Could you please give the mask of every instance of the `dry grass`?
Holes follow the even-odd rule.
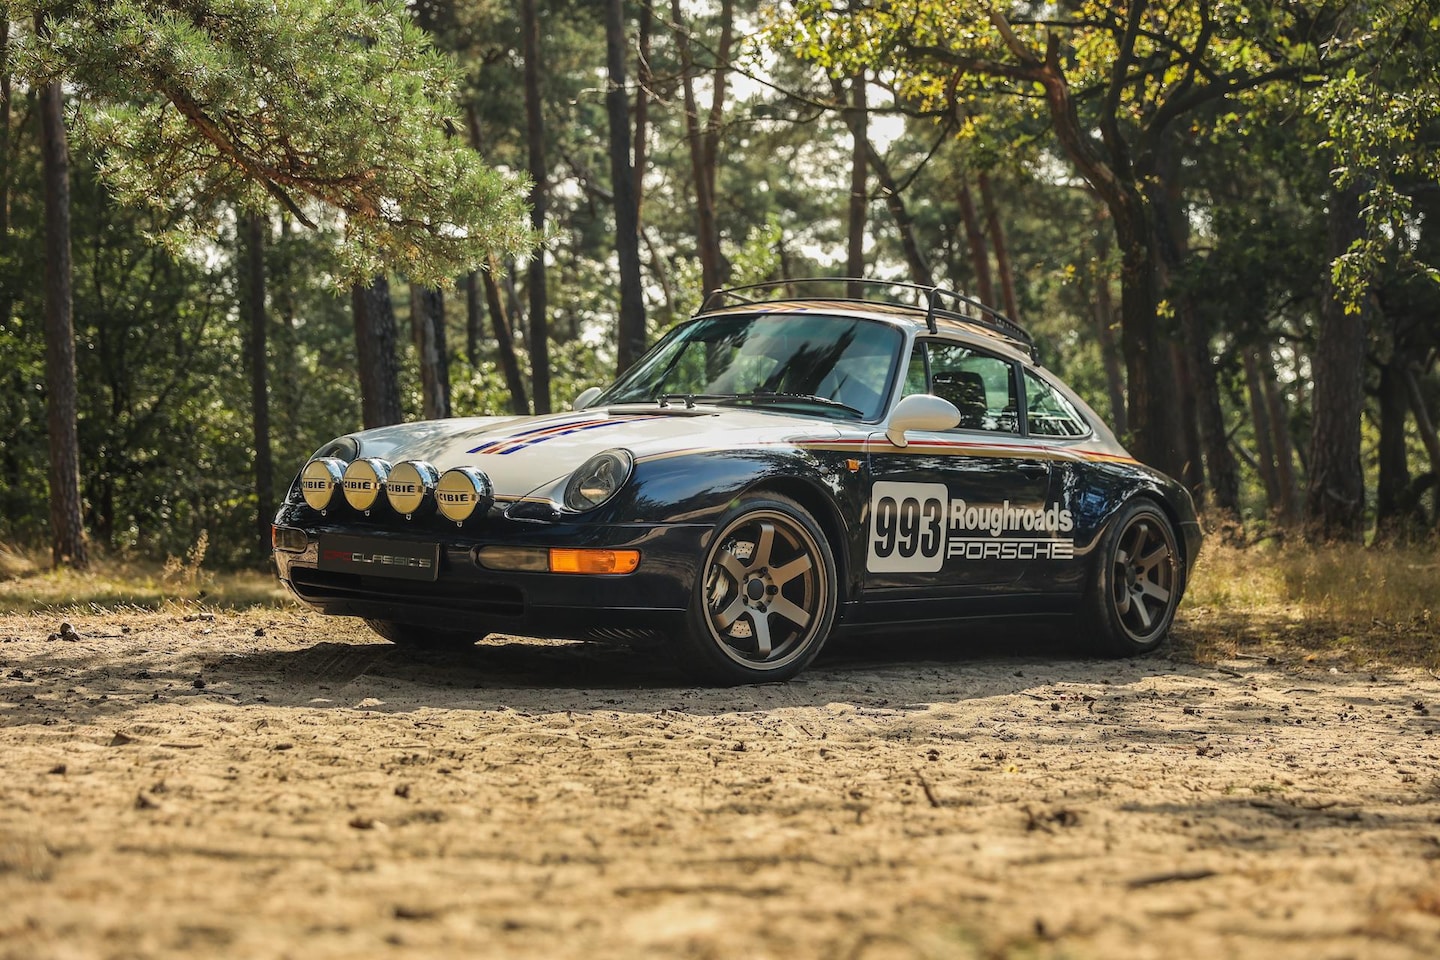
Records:
[[[1354,668],[1387,664],[1425,667],[1440,672],[1440,553],[1427,547],[1376,549],[1343,545],[1321,547],[1264,545],[1241,548],[1211,542],[1201,555],[1174,630],[1173,654],[1206,663],[1239,657],[1329,664]],[[0,544],[0,613],[102,609],[126,606],[158,609],[173,605],[230,608],[294,604],[272,573],[252,571],[215,572],[203,569],[204,544],[197,544],[186,557],[159,563],[99,558],[88,571],[50,570],[45,558]]]
[[[1210,543],[1198,563],[1175,631],[1177,652],[1202,661],[1255,656],[1360,667],[1387,664],[1440,668],[1440,558],[1433,547],[1371,549],[1355,545],[1235,547]]]
[[[165,563],[97,557],[86,571],[49,569],[48,557],[0,545],[0,613],[25,613],[43,611],[91,610],[124,607],[159,609],[169,606],[195,606],[225,608],[286,605],[292,602],[273,574],[254,571],[215,572],[203,569],[204,545],[199,543],[182,559],[171,558]]]

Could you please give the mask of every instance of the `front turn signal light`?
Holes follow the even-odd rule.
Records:
[[[601,574],[628,574],[637,569],[640,557],[639,551],[628,550],[553,548],[549,552],[549,570],[556,573]]]

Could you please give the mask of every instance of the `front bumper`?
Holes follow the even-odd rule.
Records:
[[[442,629],[579,639],[600,639],[675,626],[689,604],[709,524],[587,524],[517,520],[493,514],[472,531],[436,518],[413,523],[375,522],[354,515],[328,519],[302,508],[282,509],[277,524],[305,531],[306,546],[301,550],[275,550],[278,575],[299,599],[325,614],[395,621]],[[439,561],[434,581],[319,570],[319,538],[331,535],[366,538],[382,551],[387,542],[438,543]],[[639,567],[627,575],[596,575],[492,570],[477,561],[478,550],[488,545],[632,549],[640,551]]]

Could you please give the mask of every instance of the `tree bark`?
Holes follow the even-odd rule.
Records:
[[[511,397],[510,403],[511,411],[520,416],[530,413],[522,372],[517,358],[511,325],[506,309],[498,275],[499,265],[495,257],[491,255],[482,276],[486,301],[491,318],[501,365]]]
[[[633,180],[637,225],[643,222],[644,178],[648,161],[648,140],[650,88],[654,80],[650,64],[652,35],[654,16],[653,0],[643,0],[640,7],[637,43],[637,86],[635,104],[633,159]]]
[[[1279,515],[1282,523],[1287,526],[1292,526],[1298,521],[1300,496],[1294,461],[1295,450],[1289,426],[1289,412],[1278,387],[1273,366],[1265,363],[1261,368],[1261,382],[1268,409],[1278,482],[1280,487]]]
[[[472,270],[466,274],[465,281],[466,307],[466,361],[472,369],[478,369],[480,365],[480,343],[484,336],[481,309],[482,294],[480,290],[479,275],[480,271]]]
[[[376,276],[369,286],[357,284],[352,289],[352,309],[356,333],[358,371],[362,404],[362,424],[367,429],[401,422],[403,418],[399,392],[399,370],[396,352],[397,326],[391,300],[388,280],[383,274]]]
[[[241,284],[243,306],[249,333],[247,349],[251,391],[254,462],[254,479],[257,507],[257,542],[261,556],[268,556],[272,547],[270,527],[275,513],[275,505],[268,388],[268,338],[266,304],[266,280],[264,258],[266,219],[258,214],[251,213],[241,216],[240,223],[244,236],[244,273]]]
[[[1397,346],[1386,363],[1381,366],[1378,388],[1379,421],[1378,468],[1376,503],[1376,540],[1393,541],[1404,537],[1409,513],[1405,503],[1410,481],[1405,432],[1410,403],[1405,378],[1405,356]]]
[[[1359,541],[1363,538],[1364,508],[1363,474],[1360,457],[1366,327],[1364,313],[1347,313],[1327,269],[1312,365],[1313,377],[1313,416],[1309,482],[1306,500],[1306,519],[1312,535],[1323,541]],[[1327,262],[1343,254],[1359,233],[1359,190],[1354,188],[1342,192],[1331,191],[1327,219]]]
[[[896,224],[912,282],[925,286],[934,286],[933,275],[928,262],[916,237],[913,218],[905,204],[900,187],[885,159],[867,140],[866,145],[868,158],[879,182],[887,206]]]
[[[976,178],[988,231],[996,262],[996,269],[1000,279],[1005,312],[1015,323],[1021,323],[1013,271],[1008,250],[1008,241],[994,198],[989,175],[981,171]]]
[[[1139,187],[1153,172],[1133,168],[1129,146],[1120,130],[1118,113],[1121,90],[1128,81],[1126,69],[1134,60],[1133,41],[1146,5],[1137,0],[1128,4],[1126,46],[1118,56],[1106,92],[1106,110],[1100,118],[1100,143],[1081,126],[1061,60],[1059,38],[1050,34],[1043,56],[1025,47],[998,9],[989,11],[989,18],[1020,65],[1003,69],[1006,75],[1038,83],[1042,87],[1056,137],[1063,151],[1106,205],[1112,217],[1121,258],[1121,324],[1129,393],[1128,425],[1132,452],[1141,460],[1170,475],[1180,477],[1184,462],[1179,440],[1181,428],[1177,409],[1167,394],[1175,376],[1166,334],[1157,317],[1158,300],[1150,212]]]
[[[451,416],[449,375],[443,299],[440,289],[420,286],[411,283],[409,289],[412,339],[416,349],[421,376],[423,412],[424,419],[443,419]]]
[[[1124,436],[1127,432],[1126,389],[1121,361],[1121,352],[1115,338],[1117,318],[1110,287],[1110,277],[1102,272],[1096,278],[1094,301],[1094,319],[1097,338],[1107,385],[1107,393],[1111,403],[1111,420],[1117,435]]]
[[[1276,516],[1280,515],[1282,494],[1273,442],[1273,430],[1270,420],[1270,413],[1262,382],[1261,364],[1254,349],[1245,349],[1241,352],[1257,452],[1257,468],[1265,489],[1270,513]]]
[[[10,157],[11,84],[9,64],[9,19],[0,15],[0,260],[9,252],[9,223]],[[0,295],[0,317],[8,317],[11,294],[7,291]]]
[[[73,318],[68,141],[63,120],[62,86],[58,83],[42,85],[37,92],[41,120],[41,146],[44,188],[45,228],[45,264],[44,268],[47,420],[49,440],[49,488],[52,561],[55,566],[89,567],[88,546],[82,521],[77,414],[77,390]],[[36,14],[36,32],[48,33],[43,14]]]
[[[697,249],[702,271],[702,298],[721,288],[725,281],[715,200],[715,191],[718,148],[719,122],[723,109],[729,51],[733,35],[733,0],[721,0],[722,33],[713,84],[713,98],[707,121],[702,130],[694,87],[694,63],[688,28],[681,11],[680,0],[671,0],[671,15],[680,61],[686,132],[690,152],[692,175],[696,195]]]
[[[538,235],[543,235],[548,205],[548,173],[545,157],[545,134],[540,86],[540,32],[535,0],[521,0],[524,68],[524,90],[528,168],[533,185],[529,196],[532,226]],[[542,248],[533,252],[528,265],[527,278],[529,305],[529,341],[535,413],[542,414],[551,412],[550,368],[548,342],[548,303],[544,253]]]
[[[995,309],[999,306],[995,300],[988,251],[969,185],[962,177],[957,195],[969,256],[976,282],[976,293],[981,302]]]
[[[610,141],[610,161],[620,287],[620,310],[617,328],[617,375],[622,374],[645,352],[645,315],[640,273],[638,208],[630,156],[630,131],[625,81],[625,36],[622,0],[606,0],[606,57],[609,82],[606,96]]]
[[[867,155],[870,145],[868,141],[868,115],[866,74],[864,69],[852,79],[851,107],[845,111],[852,138],[851,184],[848,204],[847,253],[846,277],[863,278],[866,273],[864,245],[868,206],[868,172]],[[853,299],[862,299],[864,295],[863,284],[855,283],[848,286],[847,295]],[[841,88],[836,80],[836,91]]]
[[[1418,381],[1412,369],[1407,366],[1403,372],[1418,432],[1431,464],[1431,472],[1436,481],[1436,508],[1434,522],[1440,530],[1440,440],[1434,422],[1431,417]]]

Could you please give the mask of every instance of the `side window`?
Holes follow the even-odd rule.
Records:
[[[922,392],[925,381],[925,369],[921,350],[927,351],[929,358],[929,392],[948,400],[956,406],[961,416],[957,429],[1019,433],[1017,393],[1013,366],[1010,362],[960,345],[930,341],[917,344],[906,378],[906,393]]]
[[[1025,374],[1028,425],[1030,436],[1079,437],[1087,435],[1090,431],[1088,424],[1068,400],[1047,383],[1027,370]]]

